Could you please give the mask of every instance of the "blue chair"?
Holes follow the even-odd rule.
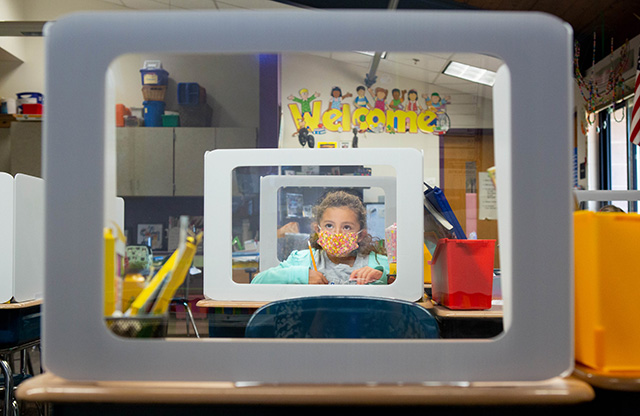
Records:
[[[439,332],[436,320],[429,311],[413,302],[385,298],[358,296],[314,296],[274,301],[259,308],[251,317],[245,330],[245,337],[256,338],[389,338],[397,339],[403,338],[426,339],[439,338]]]

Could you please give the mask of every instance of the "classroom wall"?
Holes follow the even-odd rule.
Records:
[[[143,99],[140,69],[144,66],[144,60],[160,60],[165,70],[169,72],[169,83],[165,97],[166,111],[179,111],[177,96],[177,84],[184,82],[195,82],[206,89],[208,103],[212,108],[212,127],[259,127],[259,61],[255,56],[247,55],[186,55],[164,54],[131,54],[118,57],[110,67],[117,85],[115,93],[116,103],[121,103],[128,107],[143,107]]]
[[[15,98],[18,92],[44,92],[44,37],[0,37],[0,48],[15,56],[14,60],[0,60],[0,97]],[[66,14],[78,11],[104,11],[129,10],[124,7],[98,0],[1,0],[0,5],[0,15],[3,20],[50,21],[57,19]]]
[[[8,62],[14,62],[14,66],[20,63],[20,61],[24,54],[24,45],[23,38],[13,37],[0,37],[0,48],[4,51],[0,55],[0,71],[2,71]],[[24,20],[23,16],[22,3],[20,0],[4,0],[0,2],[0,16],[2,16],[2,20]]]
[[[314,55],[290,55],[283,56],[281,77],[282,117],[281,148],[300,148],[292,115],[287,106],[293,102],[286,98],[290,95],[298,97],[300,88],[307,88],[310,93],[319,92],[323,112],[327,109],[332,87],[339,86],[344,94],[351,92],[354,96],[343,101],[352,105],[356,92],[356,87],[362,84],[369,67],[361,67]],[[416,89],[420,95],[436,91],[442,96],[451,95],[451,104],[447,105],[447,113],[451,116],[451,129],[492,128],[492,102],[489,100],[426,83],[400,77],[393,74],[378,73],[379,82],[375,83],[374,88],[380,86],[387,89],[398,88],[402,90]],[[398,148],[417,148],[424,152],[424,179],[434,185],[440,185],[440,136],[432,134],[419,133],[381,133],[366,132],[359,133],[358,147],[363,148],[393,147]],[[316,141],[352,141],[353,132],[329,133],[314,136]],[[367,92],[367,97],[371,103],[373,99]]]
[[[574,160],[574,170],[577,174],[577,185],[585,189],[598,189],[598,135],[596,131],[597,121],[596,114],[587,115],[587,103],[584,94],[588,97],[588,90],[581,91],[577,82],[575,82],[574,104],[575,108],[575,129],[574,146],[577,150]],[[622,47],[620,47],[611,54],[589,68],[583,76],[587,81],[593,78],[601,91],[608,82],[608,75],[612,65],[616,66],[619,61]],[[626,92],[623,97],[617,99],[629,97],[633,91],[636,74],[636,67],[640,45],[640,35],[629,40],[628,49],[628,61],[622,76],[624,80]],[[609,100],[601,102],[595,107],[597,111],[612,104]],[[585,164],[584,169],[584,174],[582,175],[581,164]],[[583,49],[582,53],[589,53]]]

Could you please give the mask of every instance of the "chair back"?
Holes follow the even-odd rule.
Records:
[[[426,339],[439,338],[439,332],[436,320],[427,309],[412,302],[394,299],[360,296],[316,296],[281,300],[272,302],[261,307],[250,318],[245,331],[245,336],[251,338],[405,338]]]

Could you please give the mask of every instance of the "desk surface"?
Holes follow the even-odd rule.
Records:
[[[0,309],[18,309],[23,308],[40,305],[42,304],[42,299],[37,299],[35,300],[30,300],[21,302],[5,303],[0,303]]]
[[[252,308],[257,309],[270,302],[264,301],[224,301],[208,299],[201,299],[196,304],[197,307],[208,308]]]
[[[640,371],[630,372],[603,372],[585,366],[579,363],[576,363],[574,371],[574,376],[586,382],[595,387],[612,390],[627,391],[635,391],[640,392]]]
[[[501,305],[496,305],[488,310],[454,310],[435,304],[425,296],[422,300],[418,301],[417,303],[434,313],[436,316],[443,317],[468,318],[502,318],[503,312]],[[268,303],[267,301],[226,301],[207,299],[202,299],[197,302],[196,306],[204,308],[251,308],[256,309]]]
[[[174,382],[104,381],[72,382],[58,377],[50,373],[45,373],[20,383],[16,396],[21,400],[50,403],[136,403],[199,404],[219,404],[320,405],[518,405],[541,404],[572,404],[591,401],[594,397],[594,392],[590,385],[576,378],[556,378],[539,382],[472,383],[465,386],[444,385],[439,386],[415,384],[405,385],[262,385],[240,386],[231,382]]]
[[[437,316],[442,317],[465,318],[503,318],[503,309],[502,305],[493,305],[490,309],[484,310],[469,310],[451,309],[434,303],[430,300],[425,300],[432,305],[431,311]]]

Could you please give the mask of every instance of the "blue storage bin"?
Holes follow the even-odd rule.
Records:
[[[162,117],[164,113],[165,109],[165,102],[161,101],[143,101],[144,113],[144,121],[146,127],[162,127]]]
[[[41,335],[41,309],[39,305],[29,307],[3,310],[0,314],[0,348],[15,346],[39,339]]]
[[[140,69],[142,82],[142,85],[168,85],[168,77],[169,73],[163,69],[146,69],[142,68],[144,69]]]
[[[43,94],[35,92],[23,92],[21,93],[17,93],[16,95],[18,100],[23,99],[32,98],[34,98],[38,101],[35,103],[42,104],[43,102]]]
[[[206,101],[203,96],[203,91],[204,89],[200,87],[198,83],[178,83],[177,90],[178,105],[196,105],[204,103]]]

